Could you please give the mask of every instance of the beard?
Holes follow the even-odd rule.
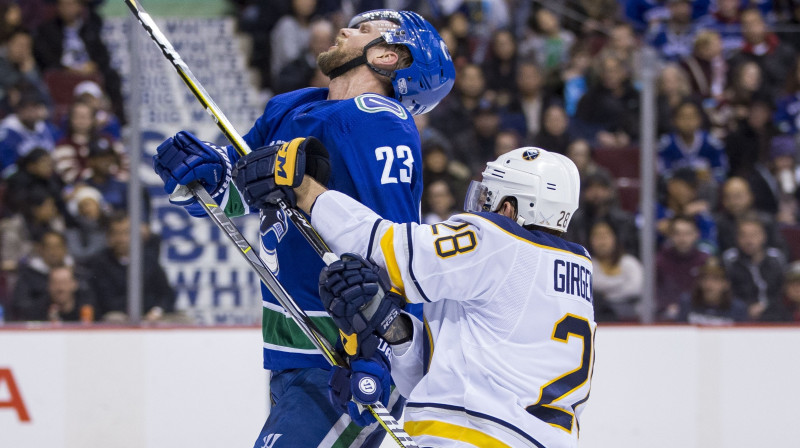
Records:
[[[337,46],[336,48],[322,53],[317,57],[317,64],[322,73],[327,76],[335,69],[343,65],[351,60],[361,56],[361,51],[353,49],[344,49]]]

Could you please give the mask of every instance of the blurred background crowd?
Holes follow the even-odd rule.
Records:
[[[252,42],[249,59],[264,97],[308,86],[326,87],[328,79],[316,69],[316,56],[330,47],[337,31],[356,12],[380,8],[409,9],[421,13],[435,25],[450,49],[458,72],[453,90],[431,113],[415,117],[422,140],[424,171],[423,222],[437,222],[459,211],[468,180],[479,177],[485,162],[519,146],[530,145],[567,155],[577,164],[581,177],[581,207],[571,220],[566,238],[584,245],[593,257],[595,306],[597,321],[639,322],[645,272],[640,261],[640,231],[656,231],[656,321],[715,325],[752,321],[800,321],[800,57],[800,0],[228,0],[239,29]],[[5,320],[126,321],[125,279],[130,247],[126,181],[131,167],[121,136],[127,122],[120,80],[102,38],[101,0],[0,0],[0,261],[0,305],[5,305]],[[655,51],[657,80],[657,228],[642,229],[640,214],[640,122],[643,60],[648,47]],[[161,320],[175,313],[175,294],[159,261],[159,239],[145,222],[140,225],[145,244],[144,319]]]

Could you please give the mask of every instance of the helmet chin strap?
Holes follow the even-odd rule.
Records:
[[[379,37],[366,44],[361,55],[335,68],[328,73],[326,75],[332,80],[361,65],[365,65],[380,75],[388,77],[391,79],[394,75],[393,71],[389,71],[378,68],[371,64],[369,64],[366,57],[368,49],[384,41],[383,37]]]

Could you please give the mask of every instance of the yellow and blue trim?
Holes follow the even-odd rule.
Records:
[[[508,445],[487,434],[481,432],[474,429],[448,423],[432,420],[425,420],[417,422],[408,421],[404,424],[404,428],[412,437],[426,435],[445,438],[467,442],[479,447],[507,447]],[[458,406],[436,403],[408,402],[406,408],[429,409],[439,409],[459,412],[494,423],[508,429],[538,448],[546,447],[531,436],[515,426],[505,421],[490,415],[471,410]]]
[[[567,241],[560,237],[536,230],[531,231],[526,229],[519,225],[511,219],[497,213],[485,212],[479,212],[475,213],[467,213],[467,215],[476,216],[490,222],[508,235],[538,247],[545,249],[572,254],[591,262],[589,254],[584,247],[578,244]]]
[[[417,279],[413,269],[413,260],[414,252],[413,254],[412,233],[412,226],[409,222],[406,225],[406,234],[408,250],[408,271],[414,285],[419,294],[426,302],[430,303],[431,301],[425,293],[422,288]]]
[[[398,293],[405,296],[405,287],[396,257],[394,245],[394,227],[392,226],[382,235],[379,243],[383,254],[386,265],[386,267],[393,289],[396,289]]]

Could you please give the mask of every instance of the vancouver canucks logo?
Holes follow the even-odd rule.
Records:
[[[406,109],[400,104],[394,100],[380,95],[367,93],[359,96],[355,98],[355,102],[358,109],[364,112],[369,113],[389,112],[397,116],[401,119],[405,120],[407,117]]]
[[[283,238],[288,230],[288,218],[282,210],[262,212],[260,216],[260,222],[261,246],[262,250],[260,256],[272,273],[277,275],[279,271],[279,267],[277,255],[277,246]]]
[[[538,149],[532,148],[528,149],[523,153],[522,158],[527,161],[531,161],[535,159],[540,155],[540,151]]]

